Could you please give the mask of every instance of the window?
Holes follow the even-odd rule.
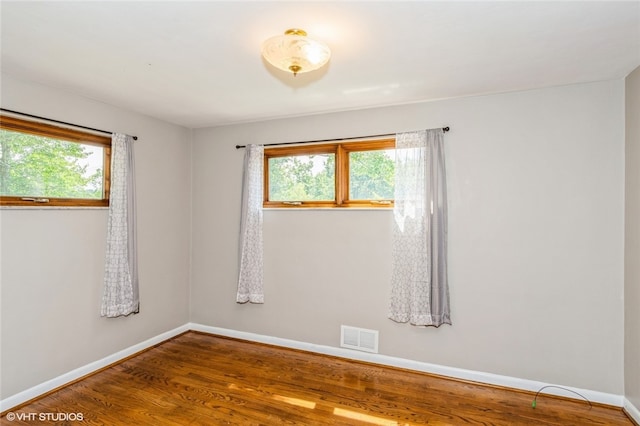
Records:
[[[264,207],[388,207],[393,206],[395,150],[395,139],[385,139],[383,140],[274,148],[265,149],[264,182]]]
[[[0,206],[109,206],[109,191],[111,138],[79,131],[1,115],[0,120]]]

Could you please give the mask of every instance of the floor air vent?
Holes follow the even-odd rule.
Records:
[[[378,336],[379,334],[377,330],[371,330],[341,325],[341,347],[375,353],[378,353]]]

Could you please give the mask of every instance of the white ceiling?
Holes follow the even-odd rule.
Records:
[[[614,2],[484,2],[378,1],[306,2],[246,1],[24,2],[2,0],[0,4],[2,73],[63,89],[127,109],[192,128],[318,113],[621,78],[640,65],[640,1]],[[326,41],[334,53],[329,66],[318,72],[294,76],[271,68],[259,55],[262,41],[291,27],[304,28],[310,36]]]

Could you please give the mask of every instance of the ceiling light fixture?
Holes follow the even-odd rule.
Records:
[[[270,64],[284,71],[292,72],[295,77],[298,73],[304,73],[319,69],[326,64],[329,60],[331,52],[327,45],[321,42],[308,38],[306,31],[299,29],[289,29],[282,35],[272,37],[265,41],[262,47],[262,55]]]

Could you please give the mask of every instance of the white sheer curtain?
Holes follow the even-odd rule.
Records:
[[[114,133],[112,137],[111,158],[111,178],[110,201],[107,231],[107,241],[103,296],[101,310],[101,316],[112,317],[125,316],[139,311],[136,226],[135,181],[133,151],[133,137],[123,134]]]
[[[239,245],[239,261],[240,267],[236,302],[241,303],[264,303],[263,278],[263,235],[262,231],[263,219],[262,203],[263,199],[263,172],[264,150],[263,145],[246,145],[243,177],[241,219],[241,227]]]
[[[389,318],[395,321],[421,326],[439,326],[444,323],[451,324],[447,275],[447,207],[443,136],[442,128],[429,130],[397,134],[396,139],[396,150],[394,224],[392,251],[392,290],[389,313]]]

